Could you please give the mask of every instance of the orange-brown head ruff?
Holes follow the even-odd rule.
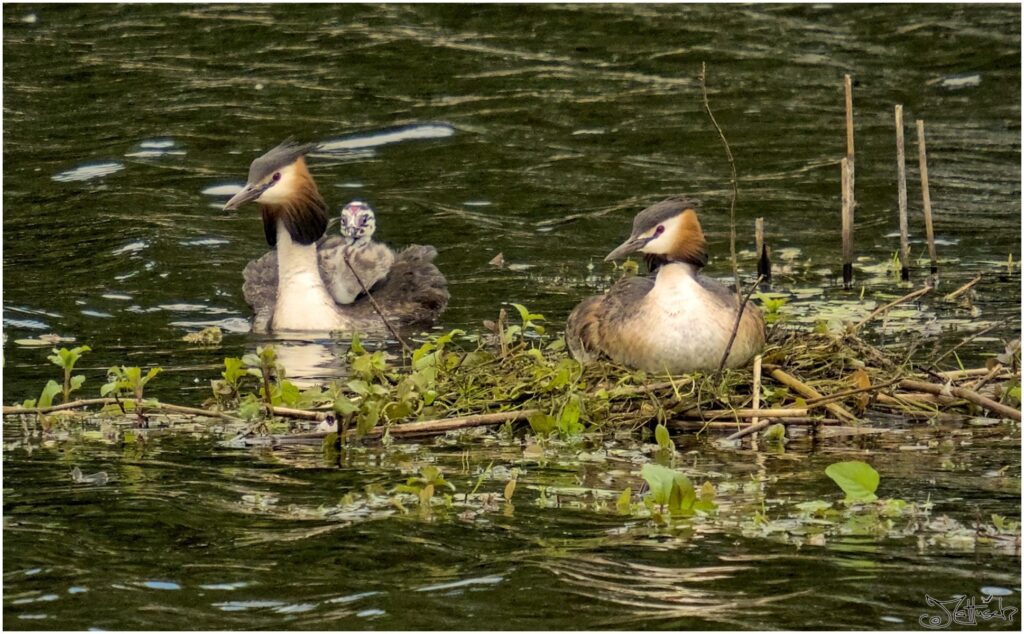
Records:
[[[699,267],[706,265],[708,260],[706,240],[696,214],[696,203],[681,197],[672,197],[649,207],[638,214],[634,219],[633,230],[630,238],[608,255],[606,261],[620,258],[631,253],[639,251],[657,260],[687,262]]]

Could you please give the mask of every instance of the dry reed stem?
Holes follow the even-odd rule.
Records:
[[[909,280],[909,271],[910,253],[908,229],[907,189],[904,144],[903,111],[903,106],[898,104],[895,109],[898,199],[898,205],[900,241],[901,279],[905,281]]]
[[[946,301],[953,301],[972,288],[981,281],[983,275],[979,275],[973,279],[942,298]]]
[[[715,118],[709,104],[706,81],[706,64],[702,61],[700,76],[700,82],[705,110],[722,141],[731,172],[732,195],[730,205],[730,253],[737,303],[741,302],[741,295],[736,250],[736,221],[735,212],[738,196],[738,180],[735,162],[731,149],[722,129]]]
[[[750,287],[745,295],[740,302],[736,318],[734,322],[730,337],[721,360],[719,364],[717,372],[721,373],[725,367],[739,328],[745,308],[752,294],[763,278],[760,275]]]
[[[923,120],[917,119],[916,123],[918,144],[919,166],[922,192],[923,212],[932,273],[936,273],[938,268],[932,217],[932,211],[929,188],[926,146]]]
[[[899,385],[906,388],[943,396],[951,395],[971,402],[989,411],[997,414],[1005,418],[1009,418],[1016,421],[1021,421],[1021,411],[988,398],[972,390],[962,387],[950,385],[941,386],[926,382],[908,379],[904,379]]]
[[[768,366],[769,370],[771,376],[784,385],[791,388],[806,398],[815,399],[824,399],[823,395],[818,392],[813,388],[804,383],[795,377],[787,373],[778,367]],[[838,418],[841,420],[852,422],[858,420],[855,416],[843,407],[835,403],[825,403],[824,406]]]
[[[405,352],[411,354],[411,349],[393,327],[381,308],[352,266],[346,253],[343,258],[346,265],[357,281],[361,289],[366,295],[375,311],[381,319],[385,326],[401,345]]]
[[[888,312],[889,310],[898,305],[922,296],[930,292],[934,287],[927,285],[914,291],[875,310],[862,320],[851,328],[851,332],[856,333],[861,327],[881,314]]]

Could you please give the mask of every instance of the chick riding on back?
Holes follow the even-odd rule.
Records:
[[[327,207],[305,163],[305,155],[316,148],[316,144],[300,144],[286,141],[252,162],[247,184],[225,204],[226,211],[248,202],[256,202],[260,206],[266,240],[274,249],[248,264],[243,272],[243,294],[254,311],[253,330],[257,332],[301,331],[305,332],[358,331],[366,333],[383,333],[387,328],[373,306],[365,297],[351,296],[349,280],[337,280],[340,271],[351,276],[351,272],[335,251],[369,236],[364,227],[353,230],[354,241],[337,237],[322,239],[328,223]],[[445,308],[449,297],[445,278],[432,262],[437,253],[432,246],[411,245],[392,258],[385,268],[381,261],[365,268],[367,288],[374,286],[373,296],[392,325],[398,327],[433,322]]]

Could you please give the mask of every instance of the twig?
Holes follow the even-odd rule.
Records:
[[[981,388],[995,377],[999,372],[1003,370],[1003,364],[996,362],[990,372],[974,383],[969,386],[969,389],[976,391],[980,391]]]
[[[849,157],[845,157],[840,161],[841,171],[841,235],[842,245],[843,279],[844,289],[852,289],[853,281],[853,232],[854,226],[852,180],[852,162]]]
[[[739,439],[760,431],[772,424],[773,420],[771,419],[765,419],[758,422],[755,422],[743,428],[728,436],[726,439],[730,441]]]
[[[219,418],[234,422],[243,422],[241,419],[222,412],[169,404],[159,402],[151,407],[146,411],[165,411],[204,417]]]
[[[404,351],[411,354],[412,350],[393,327],[381,308],[352,266],[349,260],[347,253],[342,257],[346,265],[354,277],[369,300],[372,306],[379,316],[386,327],[402,346]]]
[[[942,300],[949,301],[953,301],[972,288],[981,281],[983,275],[979,275],[973,279],[952,292],[944,296]]]
[[[791,388],[806,398],[815,399],[824,399],[823,395],[812,388],[795,377],[787,373],[780,368],[769,366],[770,375],[784,385]],[[857,421],[856,417],[846,409],[836,403],[823,403],[825,407],[840,419],[846,421]]]
[[[808,408],[821,406],[827,403],[842,400],[851,396],[857,395],[862,393],[878,391],[892,386],[900,382],[902,379],[895,379],[890,381],[876,385],[872,385],[861,388],[853,389],[846,391],[823,396],[819,398],[812,398],[805,401]]]
[[[900,386],[942,396],[951,395],[971,402],[987,410],[1006,418],[1021,422],[1021,412],[1018,410],[988,398],[970,389],[951,385],[936,385],[931,383],[909,379],[903,379]]]
[[[753,366],[752,404],[752,408],[756,411],[760,409],[761,376],[762,368],[762,355],[759,354],[755,356]],[[752,420],[752,424],[757,424],[760,420],[755,416]]]
[[[988,374],[990,370],[987,368],[972,368],[974,369],[956,370],[935,373],[931,373],[945,380],[959,380],[981,376]],[[1007,370],[1004,366],[1003,370]]]
[[[46,414],[58,411],[74,409],[96,405],[110,405],[119,402],[114,398],[97,398],[95,399],[85,399],[43,408],[26,408],[19,406],[3,406],[3,415],[42,414]]]
[[[85,399],[43,408],[26,408],[18,406],[3,406],[3,415],[43,414],[98,405],[103,406],[117,404],[118,399],[109,398]],[[147,411],[163,411],[215,418],[219,418],[239,423],[241,419],[222,412],[206,410],[202,409],[157,402],[147,408]]]
[[[896,145],[897,165],[898,205],[900,243],[901,279],[905,281],[909,280],[909,268],[910,252],[908,230],[907,192],[904,142],[903,111],[902,104],[896,104],[895,110]]]
[[[731,265],[733,271],[737,302],[741,301],[739,277],[736,250],[736,225],[735,212],[738,196],[738,177],[732,152],[724,133],[713,114],[709,103],[706,82],[706,64],[702,61],[700,76],[700,81],[705,110],[718,133],[724,146],[731,173],[732,196],[730,206],[730,247]]]
[[[924,121],[919,119],[916,123],[918,144],[919,167],[922,191],[923,212],[928,246],[931,263],[931,273],[937,273],[938,269],[933,227],[931,202],[930,197],[924,125]]]
[[[681,414],[685,417],[698,417],[705,420],[724,418],[747,419],[762,417],[778,418],[799,417],[807,417],[810,407],[794,408],[782,408],[760,409],[746,408],[715,410],[688,409]]]
[[[892,308],[900,304],[913,300],[926,294],[933,290],[933,286],[927,285],[914,291],[875,310],[862,320],[851,328],[851,332],[857,332],[861,327],[881,314],[888,312]]]
[[[482,426],[490,426],[499,425],[509,421],[523,420],[540,411],[536,409],[525,409],[496,413],[472,415],[464,417],[430,420],[411,423],[396,424],[389,427],[379,426],[372,429],[365,433],[363,438],[379,437],[386,431],[392,437],[440,434],[451,430]],[[321,438],[336,432],[331,430],[276,436],[272,438],[272,442],[281,442],[298,441]],[[348,435],[352,436],[356,435],[356,430],[349,430]]]
[[[275,406],[273,412],[275,416],[315,421],[325,421],[331,412],[305,410]]]
[[[934,360],[929,365],[929,367],[933,368],[943,359],[954,352],[961,347],[981,336],[1006,323],[1008,319],[1003,320],[992,324],[967,337]]]
[[[728,342],[717,370],[720,374],[725,367],[740,326],[745,307],[754,291],[758,286],[762,280],[762,276],[760,275],[750,287],[745,295],[740,302],[738,309],[736,318]]]

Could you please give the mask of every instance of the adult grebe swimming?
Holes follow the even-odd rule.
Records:
[[[345,255],[392,325],[397,327],[434,322],[448,303],[447,281],[432,262],[438,252],[431,246],[411,245],[396,255],[391,250],[370,240],[375,224],[373,213],[365,204],[350,205],[343,210],[342,235],[321,240],[328,224],[327,207],[306,165],[304,155],[316,148],[316,144],[298,144],[286,141],[252,162],[246,186],[226,203],[224,209],[234,209],[247,202],[259,203],[268,244],[276,248],[245,266],[243,292],[254,313],[253,330],[259,332],[303,331],[384,332],[385,326],[344,261]]]

